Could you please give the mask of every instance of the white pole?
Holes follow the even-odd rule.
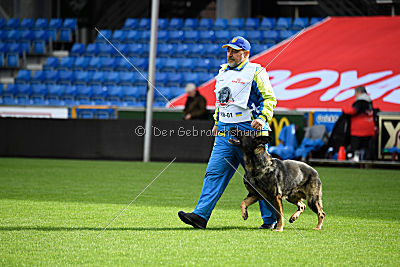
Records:
[[[150,49],[149,54],[148,82],[147,98],[146,105],[146,110],[145,129],[146,129],[144,142],[143,159],[144,162],[149,162],[150,160],[151,143],[152,129],[152,111],[154,91],[153,87],[155,83],[155,61],[156,57],[157,37],[158,24],[159,6],[159,0],[152,0],[151,25]]]

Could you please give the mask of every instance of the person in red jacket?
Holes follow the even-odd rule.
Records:
[[[375,127],[372,101],[366,90],[364,86],[360,86],[355,89],[355,101],[350,108],[344,108],[342,112],[351,116],[350,124],[351,146],[354,153],[353,160],[357,161],[362,160],[366,160],[371,159],[371,146],[375,133]]]

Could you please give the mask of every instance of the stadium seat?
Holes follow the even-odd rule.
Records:
[[[31,83],[43,83],[44,81],[44,71],[38,70],[36,71],[34,71],[32,76],[31,79]]]
[[[94,109],[87,109],[89,108],[83,109],[78,109],[80,108],[76,109],[77,114],[77,118],[82,119],[94,119],[95,117],[96,110]]]
[[[185,19],[182,29],[183,30],[197,30],[198,24],[198,20],[195,18],[189,18]]]
[[[51,29],[55,29],[57,30],[61,28],[62,24],[62,19],[56,18],[52,18],[54,19],[51,19],[48,25],[48,28]]]
[[[8,53],[7,56],[6,63],[7,61],[7,66],[9,67],[16,68],[20,67],[20,62],[18,53]]]
[[[291,26],[291,30],[300,30],[308,26],[308,19],[303,17],[298,17],[294,19],[292,24]]]
[[[180,87],[183,82],[183,78],[182,73],[177,73],[169,72],[167,73],[168,77],[168,82],[167,86],[176,86]]]
[[[167,18],[159,18],[158,21],[158,30],[163,30],[167,29],[167,28],[169,24],[169,22]]]
[[[85,70],[88,66],[90,58],[91,57],[77,57],[74,62],[72,68],[74,70]]]
[[[120,82],[120,73],[118,72],[111,71],[106,73],[106,77],[104,83],[102,84],[108,86],[111,85],[118,85]]]
[[[123,30],[115,30],[112,35],[111,40],[113,43],[117,42],[115,43],[120,43],[125,41],[126,34],[127,32]]]
[[[208,45],[198,44],[192,44],[190,45],[189,46],[189,55],[187,56],[194,58],[200,58],[204,57],[205,53],[205,47]]]
[[[44,63],[43,70],[55,70],[58,66],[59,61],[57,57],[48,57],[45,64]]]
[[[172,99],[173,98],[177,97],[185,93],[185,88],[179,87],[170,87]]]
[[[74,43],[71,49],[70,54],[72,56],[76,56],[74,57],[81,56],[84,54],[85,50],[85,44],[78,43]]]
[[[77,95],[76,98],[75,98],[79,105],[91,105],[92,103],[91,99],[93,95],[93,90],[91,86],[81,85],[77,85],[76,87],[77,91]]]
[[[14,84],[8,84],[1,92],[0,90],[1,102],[2,104],[7,105],[14,105],[16,104],[16,100],[14,98],[17,92],[18,85]]]
[[[260,22],[258,18],[247,18],[244,25],[244,30],[258,30],[258,29]]]
[[[97,43],[98,51],[97,56],[103,56],[110,57],[114,55],[115,55],[116,52],[114,48],[108,43],[99,43],[98,45]]]
[[[29,41],[19,41],[21,48],[22,52],[26,54],[29,54],[31,51],[31,42]]]
[[[223,18],[220,18],[216,19],[213,26],[213,30],[218,31],[222,30],[226,30],[228,27],[228,20]]]
[[[183,73],[183,83],[185,84],[190,83],[194,83],[197,87],[200,84],[199,79],[199,77],[197,73],[185,72],[187,73]]]
[[[110,86],[108,87],[108,91],[107,100],[109,105],[120,106],[122,105],[122,101],[124,94],[124,92],[123,87],[119,86]]]
[[[179,62],[178,58],[171,58],[167,60],[164,65],[162,71],[178,71],[179,69]]]
[[[111,71],[115,70],[116,66],[115,58],[109,57],[102,57],[100,63],[100,69],[103,71]]]
[[[116,58],[116,70],[119,71],[127,71],[132,69],[132,67],[128,61],[124,58],[123,57],[120,57]],[[130,60],[132,59],[127,59]]]
[[[58,70],[67,70],[72,69],[73,65],[74,65],[75,57],[62,57],[60,61],[58,66]]]
[[[88,65],[86,69],[90,71],[95,71],[100,70],[101,66],[101,58],[99,57],[93,57],[89,59]]]
[[[34,24],[34,19],[30,18],[24,18],[21,22],[19,26],[19,29],[29,29],[33,28]]]
[[[34,35],[32,30],[22,30],[20,33],[20,38],[18,38],[22,41],[27,41],[32,42],[34,39]]]
[[[44,72],[44,83],[47,84],[55,84],[57,83],[59,79],[59,75],[58,71],[51,70],[42,71]]]
[[[7,43],[4,49],[6,54],[14,53],[19,55],[20,56],[24,55],[23,54],[23,49],[20,43],[14,42],[11,42]]]
[[[198,74],[199,80],[199,84],[202,84],[214,78],[214,74],[206,72],[199,72]]]
[[[76,105],[78,104],[76,100],[77,94],[78,96],[78,91],[76,87],[76,86],[65,85],[61,85],[63,88],[63,93],[61,97],[62,102],[63,100],[63,105],[72,106]]]
[[[0,18],[0,29],[3,29],[6,25],[6,19],[4,18]]]
[[[248,31],[242,30],[232,30],[230,34],[232,37],[239,36],[246,37],[244,38],[248,39],[247,35]]]
[[[115,47],[113,55],[119,57],[120,55],[120,53],[125,56],[128,55],[128,44],[124,43],[117,43],[113,45],[115,46]]]
[[[220,45],[214,44],[208,44],[204,46],[204,56],[207,57],[217,57],[221,56],[218,54],[221,52],[220,49]]]
[[[132,57],[137,56],[141,56],[141,55],[143,52],[143,44],[139,44],[134,43],[130,44],[129,44],[127,49],[128,51],[128,56]]]
[[[279,17],[277,21],[275,26],[275,30],[288,30],[290,28],[291,24],[291,18],[287,17]]]
[[[41,29],[43,30],[47,28],[48,26],[48,20],[45,18],[38,18],[35,23],[33,27],[35,29],[39,29],[37,30]]]
[[[16,79],[15,77],[15,82],[16,84],[20,84],[29,83],[31,78],[31,71],[29,70],[20,69],[18,73]]]
[[[9,41],[19,41],[20,39],[21,32],[20,30],[10,29],[5,32],[6,36],[6,40]]]
[[[139,73],[137,72],[135,73],[136,77],[136,85],[139,86],[147,86],[148,84],[148,80],[147,82],[148,77],[148,73],[146,72],[141,72]]]
[[[148,67],[148,58],[131,58],[131,62],[135,67],[141,71],[147,71]],[[131,67],[132,71],[134,68]]]
[[[317,17],[312,17],[310,20],[309,26],[310,25],[312,25],[319,22],[323,20],[323,18]]]
[[[172,99],[171,93],[171,89],[168,87],[160,86],[154,90],[154,102],[158,102],[159,103],[155,105],[159,107],[164,107],[168,101],[168,100]]]
[[[48,85],[47,86],[47,94],[46,98],[48,105],[53,105],[57,106],[65,104],[61,101],[61,97],[63,93],[64,87],[60,85],[50,84]]]
[[[269,31],[264,31],[263,34],[264,44],[274,44],[280,40],[279,37],[279,32],[274,30],[267,30]]]
[[[293,31],[288,30],[284,31],[280,31],[280,32],[279,36],[280,40],[284,40],[287,39],[296,34],[296,31]]]
[[[18,84],[17,87],[17,92],[14,98],[15,99],[17,104],[20,105],[29,105],[30,103],[30,98],[32,94],[32,89],[30,85],[31,84]]]
[[[163,72],[156,72],[155,75],[155,84],[157,87],[162,86],[166,86],[166,85],[168,82],[168,77],[167,73]]]
[[[74,83],[75,81],[74,82],[75,73],[73,71],[69,70],[62,70],[64,71],[59,71],[59,77],[58,84],[65,85],[70,85]]]
[[[141,35],[141,31],[134,30],[130,30],[130,32],[129,30],[125,37],[125,42],[128,43],[134,43],[138,42],[139,38],[140,40]]]
[[[198,59],[196,58],[182,58],[179,63],[180,67],[179,70],[182,72],[192,72],[194,69],[196,65],[196,63]]]
[[[213,26],[213,20],[208,18],[201,18],[197,28],[199,30],[211,30]]]
[[[46,103],[45,99],[47,95],[47,89],[46,85],[40,84],[33,84],[32,86],[31,84],[32,92],[31,99],[31,103],[34,105],[46,105]]]
[[[263,39],[262,32],[257,30],[251,30],[247,31],[247,37],[250,43],[253,44],[258,44],[263,42]]]
[[[105,79],[106,73],[101,71],[98,71],[94,72],[90,79],[89,84],[92,85],[102,85],[104,83]]]
[[[194,30],[190,30],[188,31],[184,31],[184,36],[183,38],[185,43],[198,43],[200,39],[200,35],[199,31]]]
[[[231,37],[230,31],[224,30],[220,30],[215,32],[215,38],[216,42],[221,43],[228,43],[230,40],[232,36]]]
[[[272,30],[274,28],[275,24],[275,19],[273,18],[263,18],[261,21],[260,26],[259,24],[258,30],[266,31],[267,30]]]
[[[0,28],[0,40],[6,40],[6,31],[5,30],[1,30]],[[5,44],[4,43],[0,43],[3,47]]]
[[[196,72],[207,72],[211,69],[214,64],[214,59],[210,58],[199,58],[195,63],[194,69],[192,69]]]
[[[175,46],[171,44],[158,44],[157,47],[157,56],[162,57],[171,57],[169,56],[175,55]]]
[[[250,52],[251,56],[258,54],[265,51],[271,47],[271,45],[265,44],[254,44],[254,46],[253,44]]]
[[[133,30],[137,29],[138,24],[139,20],[136,18],[127,18],[125,22],[125,23],[122,28],[128,30]]]
[[[40,41],[34,41],[32,45],[32,53],[35,54],[41,55],[45,55],[47,50],[45,41]]]
[[[97,85],[92,87],[93,91],[92,101],[97,105],[107,105],[106,99],[108,95],[108,91],[107,87],[99,85]]]
[[[150,18],[141,18],[137,27],[138,30],[150,30],[151,21]]]
[[[171,18],[169,22],[168,29],[169,30],[181,30],[183,26],[183,19],[181,18]]]
[[[168,43],[169,39],[169,36],[168,31],[162,30],[160,32],[159,30],[157,35],[158,41],[158,43],[162,44],[163,43]]]
[[[106,29],[102,29],[101,31],[100,29],[95,40],[96,43],[107,43],[107,40],[110,40],[112,36],[112,30]]]
[[[151,34],[150,30],[143,30],[145,31],[141,31],[141,35],[139,41],[141,43],[149,43],[150,39],[150,32]]]
[[[243,30],[244,28],[244,18],[232,18],[229,24],[229,25],[228,29],[231,30]]]
[[[171,30],[169,33],[169,39],[170,43],[182,43],[183,41],[184,35],[183,31]]]
[[[179,44],[175,46],[174,57],[184,57],[188,56],[189,52],[189,45],[185,44]]]
[[[72,42],[72,30],[67,28],[62,28],[61,30],[60,28],[59,41],[64,42]]]
[[[9,18],[5,27],[5,29],[14,29],[18,28],[20,21],[18,18],[10,18],[10,20]]]
[[[135,84],[136,80],[136,76],[134,72],[130,71],[123,71],[125,72],[120,72],[120,81],[119,85],[124,86],[133,86]]]
[[[199,41],[202,43],[209,43],[213,44],[215,41],[215,32],[210,30],[211,31],[200,31],[199,34]]]
[[[164,67],[166,61],[169,60],[168,58],[158,57],[156,59],[156,70],[158,71],[162,71]]]
[[[74,84],[77,85],[84,85],[88,84],[91,79],[92,73],[93,72],[83,71],[75,71],[75,77]]]
[[[139,97],[139,91],[138,87],[130,86],[122,86],[124,93],[122,100],[126,106],[134,106],[137,104]]]
[[[98,46],[96,44],[90,43],[92,44],[88,44],[85,51],[85,55],[88,56],[96,56],[98,53]]]

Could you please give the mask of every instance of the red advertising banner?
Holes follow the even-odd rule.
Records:
[[[336,109],[351,105],[354,101],[354,88],[360,85],[364,85],[371,97],[375,107],[385,111],[400,111],[400,16],[393,17],[336,17],[328,18],[319,24],[307,28],[295,38],[288,39],[262,53],[252,57],[250,61],[266,66],[275,93],[278,100],[277,109],[315,109],[319,110]],[[215,79],[199,86],[200,93],[205,96],[209,107],[215,106],[215,96],[214,92]],[[186,99],[186,94],[171,101],[174,107],[184,106]]]

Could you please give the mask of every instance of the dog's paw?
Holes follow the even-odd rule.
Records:
[[[320,227],[316,227],[314,228],[313,229],[313,230],[317,230],[318,231],[322,229]]]
[[[299,218],[295,216],[291,216],[289,220],[289,223],[292,223],[298,219]]]
[[[248,218],[248,212],[246,211],[247,212],[242,212],[242,218],[245,220],[249,219]]]
[[[283,232],[283,228],[277,228],[272,230],[275,232]]]

